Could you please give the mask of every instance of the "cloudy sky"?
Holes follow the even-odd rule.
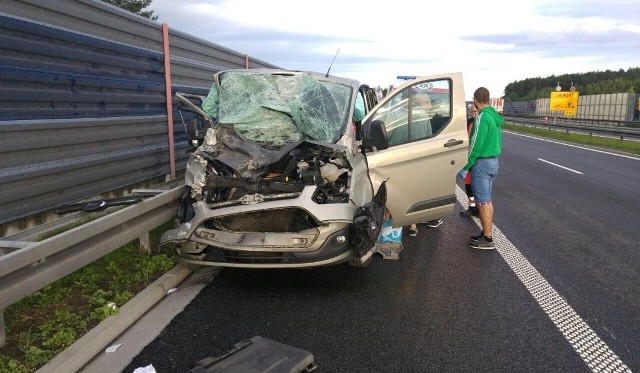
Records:
[[[167,23],[169,27],[284,68],[315,71],[325,73],[339,49],[330,74],[356,79],[372,86],[395,84],[397,75],[425,75],[462,71],[465,82],[465,98],[470,99],[476,87],[486,86],[494,97],[501,97],[508,83],[529,78],[594,71],[615,70],[640,67],[640,2],[636,0],[500,0],[473,2],[456,0],[434,1],[396,0],[382,2],[353,0],[326,0],[310,2],[299,0],[154,0],[148,9],[155,11],[159,23]]]

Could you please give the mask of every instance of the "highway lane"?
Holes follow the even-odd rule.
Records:
[[[124,369],[125,373],[152,363],[158,372],[178,372],[188,370],[197,359],[224,354],[241,340],[258,335],[313,352],[320,372],[528,371],[545,372],[569,371],[582,372],[595,371],[593,361],[619,364],[616,371],[640,369],[640,330],[638,289],[638,216],[633,214],[639,206],[637,187],[637,161],[505,133],[500,175],[495,184],[496,228],[505,234],[498,251],[482,251],[466,248],[467,237],[479,229],[472,220],[456,216],[461,207],[436,230],[421,226],[417,238],[406,237],[399,261],[376,259],[368,269],[358,269],[341,266],[309,270],[257,271],[224,269],[171,324]],[[571,338],[564,335],[576,325],[564,322],[566,307],[559,317],[552,312],[562,305],[535,298],[519,277],[524,270],[525,276],[545,280],[587,328]],[[583,336],[587,344],[600,341],[602,350],[577,353]],[[530,276],[521,261],[512,259],[521,253],[542,277]],[[547,162],[582,172],[578,174]]]
[[[496,183],[496,223],[526,257],[533,258],[533,263],[551,284],[620,357],[637,371],[640,367],[640,237],[640,159],[632,157],[506,133],[504,155],[501,160],[502,181]],[[569,170],[541,161],[541,159],[565,167]]]

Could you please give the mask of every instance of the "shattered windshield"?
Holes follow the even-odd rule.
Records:
[[[276,146],[303,140],[311,140],[335,143],[341,136],[348,122],[352,87],[334,82],[321,81],[308,74],[264,74],[231,71],[223,74],[220,78],[220,88],[217,105],[218,113],[211,113],[220,123],[232,125],[236,131],[248,139],[260,143]]]

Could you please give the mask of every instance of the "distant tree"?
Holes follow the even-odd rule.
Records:
[[[559,83],[563,90],[568,90],[573,84],[581,95],[591,95],[617,93],[640,93],[639,89],[640,85],[640,67],[634,67],[627,70],[621,69],[614,71],[610,70],[590,72],[579,74],[566,74],[558,76],[553,75],[543,78],[539,77],[535,78],[528,78],[523,80],[510,83],[505,87],[505,100],[513,102],[533,100],[539,98],[549,98],[550,92],[555,91],[555,88]]]
[[[158,15],[154,15],[154,11],[150,10],[142,10],[146,8],[152,4],[152,0],[101,0],[110,4],[133,13],[155,21],[158,19]]]

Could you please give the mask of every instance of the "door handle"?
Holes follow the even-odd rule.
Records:
[[[458,140],[452,139],[448,141],[444,145],[444,147],[451,147],[457,145],[463,144],[464,141],[462,140]]]

